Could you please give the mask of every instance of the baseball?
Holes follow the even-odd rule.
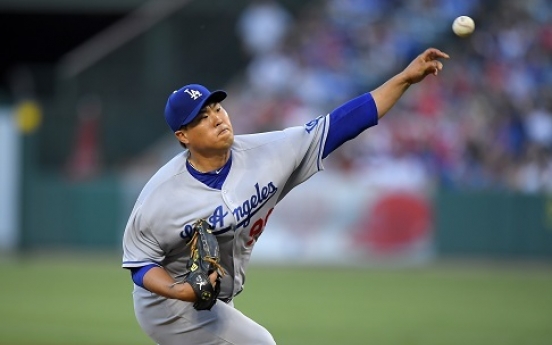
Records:
[[[466,37],[472,34],[475,28],[475,24],[473,19],[471,17],[467,16],[459,16],[454,20],[452,25],[452,29],[455,34],[460,37]]]

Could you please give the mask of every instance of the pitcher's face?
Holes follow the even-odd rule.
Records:
[[[175,133],[179,141],[186,145],[187,148],[193,151],[209,153],[212,152],[218,152],[228,150],[232,145],[234,141],[234,135],[232,125],[226,110],[222,107],[220,103],[213,103],[204,107],[192,122],[185,126]]]

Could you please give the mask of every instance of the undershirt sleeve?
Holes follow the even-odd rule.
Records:
[[[371,93],[366,93],[347,102],[332,111],[329,116],[330,123],[328,133],[323,152],[322,158],[325,158],[332,152],[344,143],[354,138],[368,128],[378,124],[378,114],[376,105]]]
[[[143,279],[146,273],[151,269],[155,267],[159,267],[160,266],[154,264],[150,264],[145,266],[139,267],[134,267],[130,268],[132,279],[135,284],[143,288],[145,288],[143,284]]]

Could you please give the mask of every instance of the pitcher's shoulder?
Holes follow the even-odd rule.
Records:
[[[287,135],[285,131],[281,130],[282,131],[275,131],[259,133],[249,134],[236,135],[234,140],[233,149],[237,151],[244,151],[253,149],[273,144],[276,142],[281,141],[285,139]]]

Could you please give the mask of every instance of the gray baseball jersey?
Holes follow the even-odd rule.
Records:
[[[176,281],[180,282],[188,272],[186,265],[190,255],[186,242],[190,239],[192,225],[198,218],[206,218],[213,227],[219,243],[221,263],[227,274],[222,280],[219,299],[232,298],[242,290],[245,279],[245,272],[254,246],[264,229],[275,205],[292,189],[322,169],[322,153],[329,126],[328,115],[313,120],[304,126],[288,128],[282,131],[244,135],[236,135],[231,151],[232,165],[221,190],[211,188],[195,179],[186,169],[187,150],[176,156],[158,171],[144,187],[132,211],[125,230],[123,241],[123,268],[138,267],[154,263],[165,268]],[[135,285],[133,296],[136,316],[143,330],[160,344],[276,344],[269,332],[233,307],[233,302],[226,304],[219,300],[210,311],[196,311],[192,303],[164,298]]]

